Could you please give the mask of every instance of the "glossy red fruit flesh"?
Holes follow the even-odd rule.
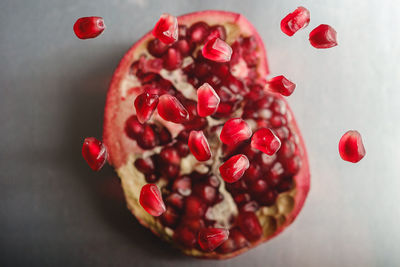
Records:
[[[93,137],[88,137],[90,138],[85,138],[84,141],[82,148],[82,155],[85,160],[88,164],[91,169],[95,171],[97,171],[101,169],[104,165],[107,159],[107,150],[104,144],[100,141]]]
[[[129,208],[142,224],[164,239],[179,247],[186,254],[199,257],[220,259],[233,257],[244,252],[277,235],[293,222],[304,203],[309,187],[309,170],[304,144],[290,108],[280,95],[268,91],[266,78],[268,70],[262,41],[253,27],[242,15],[219,11],[205,11],[178,17],[178,42],[167,45],[154,38],[151,33],[146,35],[133,46],[124,57],[114,75],[107,98],[104,127],[104,140],[109,152],[109,160],[120,176]],[[147,183],[155,183],[161,190],[166,210],[161,216],[155,217],[146,212],[139,203],[140,188]],[[270,128],[281,141],[283,146],[271,157],[251,146],[251,134],[261,128]],[[232,47],[233,53],[230,62],[215,62],[204,57],[201,50],[205,43],[218,36]],[[241,178],[229,184],[223,180],[219,171],[220,166],[234,156],[241,154],[247,157],[249,166]],[[230,237],[213,251],[204,251],[197,241],[199,231],[210,228],[223,228],[230,231]],[[137,96],[144,93],[156,95],[160,98],[156,112],[143,124],[138,121],[138,115],[132,105]],[[196,91],[205,82],[212,86],[220,101],[215,113],[201,114]],[[211,157],[208,161],[198,161],[189,150],[190,131],[202,131],[209,144]],[[224,130],[227,144],[222,143],[219,137],[227,122],[233,118],[239,118],[239,127],[246,120],[238,139],[230,126]],[[238,219],[249,211],[257,220],[243,221]],[[161,106],[162,98],[174,97],[173,101]],[[258,225],[262,227],[262,233],[258,236]],[[246,231],[246,224],[253,228]]]
[[[73,27],[74,32],[78,38],[83,39],[87,39],[94,38],[98,36],[104,31],[105,27],[104,21],[102,17],[83,17],[78,19],[75,23]]]
[[[210,147],[208,143],[207,139],[202,131],[194,131],[194,130],[190,132],[190,133],[188,141],[189,148],[192,153],[198,161],[206,161],[210,159],[211,158],[211,154]]]
[[[178,23],[177,18],[169,14],[165,13],[163,13],[157,22],[152,32],[154,36],[162,42],[166,44],[170,44],[178,40]]]
[[[134,103],[134,105],[136,109],[137,118],[140,123],[144,123],[150,119],[157,106],[158,102],[158,95],[155,95],[147,93],[143,93],[136,97],[136,99]]]
[[[207,251],[213,251],[228,239],[229,234],[229,230],[221,228],[204,228],[199,231],[198,238],[198,243],[202,250]]]
[[[365,155],[366,153],[362,140],[361,136],[359,132],[354,130],[350,130],[345,133],[341,138],[339,142],[339,153],[342,159],[349,162],[356,163],[360,161]]]
[[[279,138],[269,129],[265,128],[261,128],[255,132],[251,140],[251,145],[252,147],[261,151],[271,156],[277,152],[281,146],[281,142]]]
[[[206,58],[213,61],[218,62],[229,62],[231,58],[232,54],[232,48],[225,42],[219,38],[216,37],[208,41],[207,42],[204,46],[202,50],[202,55]]]
[[[224,125],[221,132],[220,137],[221,142],[228,145],[235,145],[241,142],[250,138],[252,134],[251,128],[249,126],[243,119],[239,118],[233,118],[229,120],[224,124]]]
[[[220,99],[218,95],[215,91],[208,83],[204,83],[201,87],[198,88],[197,93],[197,100],[198,98],[197,107],[197,111],[198,115],[202,117],[206,117],[212,115],[217,111],[220,101]]]
[[[310,32],[309,37],[310,44],[314,47],[320,49],[324,49],[333,47],[338,45],[337,40],[337,32],[330,26],[325,24],[321,24]]]
[[[310,13],[306,8],[302,7],[298,7],[294,12],[290,13],[284,18],[282,19],[281,24],[281,31],[289,36],[292,36],[299,30],[304,28],[309,24],[310,20]]]
[[[142,187],[140,194],[140,198],[139,201],[141,206],[151,215],[156,217],[161,215],[162,214],[166,211],[166,208],[161,195],[160,191],[156,185],[154,184],[147,184]]]
[[[272,91],[280,94],[285,96],[289,96],[294,92],[296,85],[292,82],[282,75],[281,75],[273,78],[268,81],[268,88]]]
[[[222,164],[219,168],[219,169],[221,176],[226,182],[231,183],[238,181],[243,175],[246,170],[248,169],[250,164],[248,159],[245,155],[241,154],[232,157]]]

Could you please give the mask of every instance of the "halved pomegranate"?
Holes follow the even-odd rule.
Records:
[[[281,95],[270,91],[266,79],[268,69],[263,42],[253,26],[240,14],[221,11],[202,11],[178,17],[179,31],[179,40],[172,44],[160,43],[150,32],[137,42],[123,57],[113,77],[106,102],[103,140],[109,151],[109,160],[121,179],[128,207],[141,223],[156,234],[180,248],[186,254],[199,257],[222,259],[233,257],[279,234],[296,218],[304,203],[309,190],[310,176],[307,156],[302,138],[289,106]],[[139,202],[141,188],[148,183],[154,183],[160,188],[165,205],[165,213],[155,218],[145,211]],[[217,62],[204,58],[202,48],[206,42],[217,37],[224,41],[233,49],[230,62]],[[216,111],[205,117],[199,116],[196,90],[206,83],[212,87],[220,99]],[[280,149],[269,155],[251,146],[251,135],[261,128],[270,130],[281,143]],[[158,108],[147,113],[136,116],[134,105],[136,98],[143,93],[159,96]],[[231,165],[243,174],[232,173],[238,180],[227,184],[221,177],[220,166],[229,159],[237,159],[236,154],[246,163],[239,166]],[[212,246],[204,246],[204,240],[211,242],[211,237],[203,238],[204,234],[215,231],[211,229],[226,229],[230,236],[222,243],[213,241]],[[234,126],[238,130],[226,129],[220,134],[225,122],[235,117],[237,122]],[[210,146],[197,144],[196,133],[202,133],[201,139]],[[234,169],[221,168],[229,175]],[[268,139],[264,145],[271,145]],[[202,239],[198,242],[199,232]]]

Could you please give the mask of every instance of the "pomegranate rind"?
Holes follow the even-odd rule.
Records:
[[[131,64],[145,51],[148,41],[154,38],[150,31],[134,44],[123,57],[114,73],[107,95],[104,118],[103,141],[107,147],[109,154],[108,161],[114,167],[121,178],[126,200],[129,209],[142,225],[148,228],[157,235],[166,240],[172,242],[171,237],[166,232],[163,226],[153,217],[146,213],[139,204],[138,197],[142,184],[134,177],[142,175],[138,172],[126,172],[123,167],[131,161],[134,153],[140,154],[144,151],[124,134],[125,121],[133,114],[132,101],[126,101],[127,98],[134,99],[133,95],[140,94],[140,86],[131,88],[128,93],[121,91],[121,87],[130,69]],[[294,177],[295,187],[293,194],[294,204],[284,223],[280,225],[271,235],[266,235],[249,246],[227,254],[220,254],[216,252],[205,252],[195,249],[179,248],[187,255],[204,258],[225,259],[234,257],[268,240],[282,232],[298,215],[304,203],[309,190],[310,182],[310,175],[308,161],[304,143],[294,118],[291,123],[292,131],[299,133],[299,146],[303,152],[302,158],[303,164],[298,174]],[[188,14],[178,17],[179,24],[190,25],[199,21],[207,21],[208,25],[220,24],[225,26],[228,30],[227,44],[231,42],[230,38],[234,38],[241,34],[245,36],[254,36],[259,48],[259,62],[257,70],[260,77],[266,77],[269,72],[263,41],[251,23],[241,14],[226,11],[208,10]],[[293,119],[293,114],[285,100],[278,96],[285,101],[288,111]],[[178,128],[176,124],[172,124],[171,128]],[[130,175],[130,180],[122,178]],[[168,127],[168,121],[165,126]]]

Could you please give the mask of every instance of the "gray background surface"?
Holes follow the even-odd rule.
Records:
[[[400,171],[400,134],[399,117],[400,83],[399,50],[400,1],[364,1],[304,1],[162,1],[128,0],[101,1],[1,0],[0,5],[0,266],[386,266],[400,266]],[[284,74],[297,83],[297,89],[289,99],[307,144],[312,172],[312,188],[304,209],[293,225],[277,238],[237,258],[222,262],[197,260],[181,255],[140,226],[125,208],[115,174],[109,166],[98,173],[91,172],[81,157],[81,144],[85,136],[101,136],[103,108],[110,78],[120,58],[130,45],[152,27],[162,11],[177,14],[213,8],[230,10],[242,13],[256,26],[266,43],[272,75]],[[367,155],[359,164],[355,165],[342,161],[337,153],[337,144],[341,134],[350,129],[357,129],[363,134]],[[312,21],[308,27],[290,39],[279,30],[280,19],[299,5],[305,5],[311,12]],[[77,18],[90,15],[104,16],[107,30],[98,39],[82,41],[73,36],[72,26]],[[339,47],[327,50],[316,50],[308,44],[308,32],[321,23],[331,24],[338,31]]]

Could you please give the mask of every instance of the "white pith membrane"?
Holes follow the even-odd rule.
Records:
[[[134,163],[137,158],[147,158],[154,154],[160,154],[161,146],[148,150],[142,150],[135,141],[126,137],[131,142],[130,147],[124,149],[130,151],[124,163],[115,168],[121,180],[128,206],[139,220],[164,239],[171,241],[174,230],[161,224],[159,220],[146,212],[139,204],[140,191],[143,185],[147,184],[144,174],[137,170]],[[206,162],[198,162],[191,154],[181,159],[179,176],[191,173],[195,170],[200,173],[208,173],[210,168],[205,165],[211,166],[211,173],[217,176],[221,183],[218,192],[224,196],[222,201],[208,208],[206,217],[215,221],[214,227],[230,228],[235,221],[230,219],[238,214],[238,208],[230,193],[226,189],[224,181],[220,177],[218,168],[223,163],[222,154],[222,144],[219,139],[220,128],[212,135],[207,135],[212,153],[212,158]],[[263,230],[263,237],[249,245],[255,245],[277,234],[282,226],[290,224],[294,217],[289,216],[292,212],[296,203],[296,185],[290,190],[279,194],[274,205],[260,207],[256,213]],[[119,94],[124,106],[119,109],[132,111],[117,118],[118,121],[126,121],[130,116],[135,114],[133,103],[136,96],[142,92],[141,83],[134,75],[127,72],[120,78]],[[165,79],[170,81],[179,92],[187,99],[197,100],[196,89],[187,81],[182,69],[193,62],[192,57],[185,57],[181,68],[173,71],[161,70],[160,75]],[[162,119],[156,111],[147,123],[163,125],[170,131],[173,140],[184,129],[183,125],[168,122]],[[224,23],[223,25],[227,32],[227,43],[231,45],[239,36],[246,37],[251,33],[247,33],[234,24]],[[245,60],[241,59],[235,66],[231,67],[231,74],[240,79],[247,77],[248,71]],[[235,117],[241,117],[243,110],[243,105],[228,118],[217,119],[207,116],[208,128],[218,125],[222,125],[227,119]],[[215,257],[217,252],[206,252],[196,249],[187,249],[180,247],[186,254],[203,257]],[[132,63],[139,59],[140,55],[145,55],[147,59],[155,58],[148,53],[146,48],[147,42],[143,42],[136,50],[141,52],[132,57]],[[162,178],[156,183],[163,193],[169,181]],[[259,112],[259,117],[270,118],[272,113],[269,109],[264,109]],[[296,132],[292,127],[292,116],[288,110],[287,119],[287,126],[291,132]],[[259,127],[255,120],[246,120],[254,133]],[[224,257],[231,257],[248,248],[243,248],[224,255]],[[202,48],[202,44],[195,49],[193,54]],[[297,143],[298,149],[302,149],[299,143]],[[306,152],[300,151],[300,155]],[[214,25],[208,22],[209,26]],[[150,37],[148,41],[154,39]]]

